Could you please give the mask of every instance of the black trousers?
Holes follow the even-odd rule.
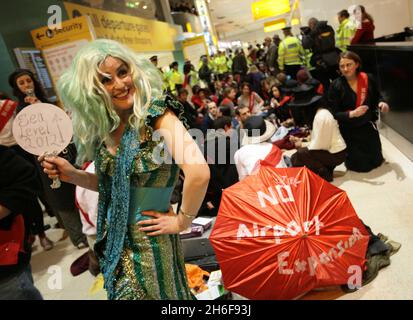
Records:
[[[369,122],[360,127],[350,128],[341,128],[340,131],[347,145],[348,154],[345,163],[347,169],[358,172],[368,172],[380,166],[384,161],[379,133],[376,124],[372,122]]]
[[[344,162],[347,154],[346,150],[333,154],[327,151],[323,150],[310,150],[307,148],[300,148],[296,153],[292,155],[291,160],[293,167],[301,167],[306,166],[312,171],[320,176],[324,179],[328,181],[332,181],[334,168]]]

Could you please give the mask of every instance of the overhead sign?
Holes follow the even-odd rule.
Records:
[[[254,20],[258,20],[263,19],[274,17],[290,12],[291,10],[290,0],[261,0],[252,3],[251,7]]]
[[[198,66],[199,65],[200,57],[203,55],[208,55],[208,48],[206,44],[204,36],[198,36],[200,37],[196,37],[184,40],[182,43],[183,50],[185,59],[190,60],[191,62],[194,66]]]
[[[66,2],[63,3],[70,18],[82,15],[89,15],[91,19],[97,38],[102,38],[115,40],[128,46],[138,52],[157,51],[175,51],[174,42],[177,36],[177,31],[173,26],[163,22],[155,21],[107,11],[92,8]]]
[[[286,19],[278,19],[278,20],[266,22],[264,24],[264,32],[272,32],[280,30],[287,26],[287,24]],[[296,18],[295,18],[291,20],[290,26],[300,25],[300,20]]]
[[[50,29],[48,26],[36,29],[31,31],[31,35],[35,45],[37,48],[42,49],[48,47],[55,46],[64,43],[80,40],[80,39],[93,40],[93,27],[92,27],[89,19],[85,16],[79,17],[62,22],[61,28]]]

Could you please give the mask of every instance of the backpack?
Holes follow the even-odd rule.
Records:
[[[328,25],[326,21],[322,21],[317,24],[315,32],[314,54],[312,58],[312,65],[319,69],[327,69],[330,67],[334,67],[338,66],[339,56],[339,52],[335,45],[335,33],[333,28]]]
[[[321,54],[326,53],[333,51],[335,51],[336,48],[335,43],[335,33],[332,27],[324,23],[320,22],[317,26],[316,32],[317,34],[315,43],[317,52]]]

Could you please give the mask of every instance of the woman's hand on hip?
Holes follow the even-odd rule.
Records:
[[[186,221],[182,219],[181,215],[176,215],[171,206],[168,213],[162,213],[154,211],[143,211],[141,215],[153,217],[153,219],[146,220],[138,222],[138,224],[141,228],[138,230],[141,231],[146,232],[148,236],[155,236],[167,234],[177,234],[189,227],[191,225],[191,221]]]

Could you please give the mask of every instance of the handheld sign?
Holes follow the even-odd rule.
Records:
[[[17,115],[13,123],[13,135],[17,143],[26,151],[37,156],[42,155],[57,155],[65,149],[70,143],[73,133],[72,124],[68,115],[60,108],[51,104],[41,103],[37,103],[26,107]],[[56,178],[50,188],[56,189],[60,187],[60,180]]]

